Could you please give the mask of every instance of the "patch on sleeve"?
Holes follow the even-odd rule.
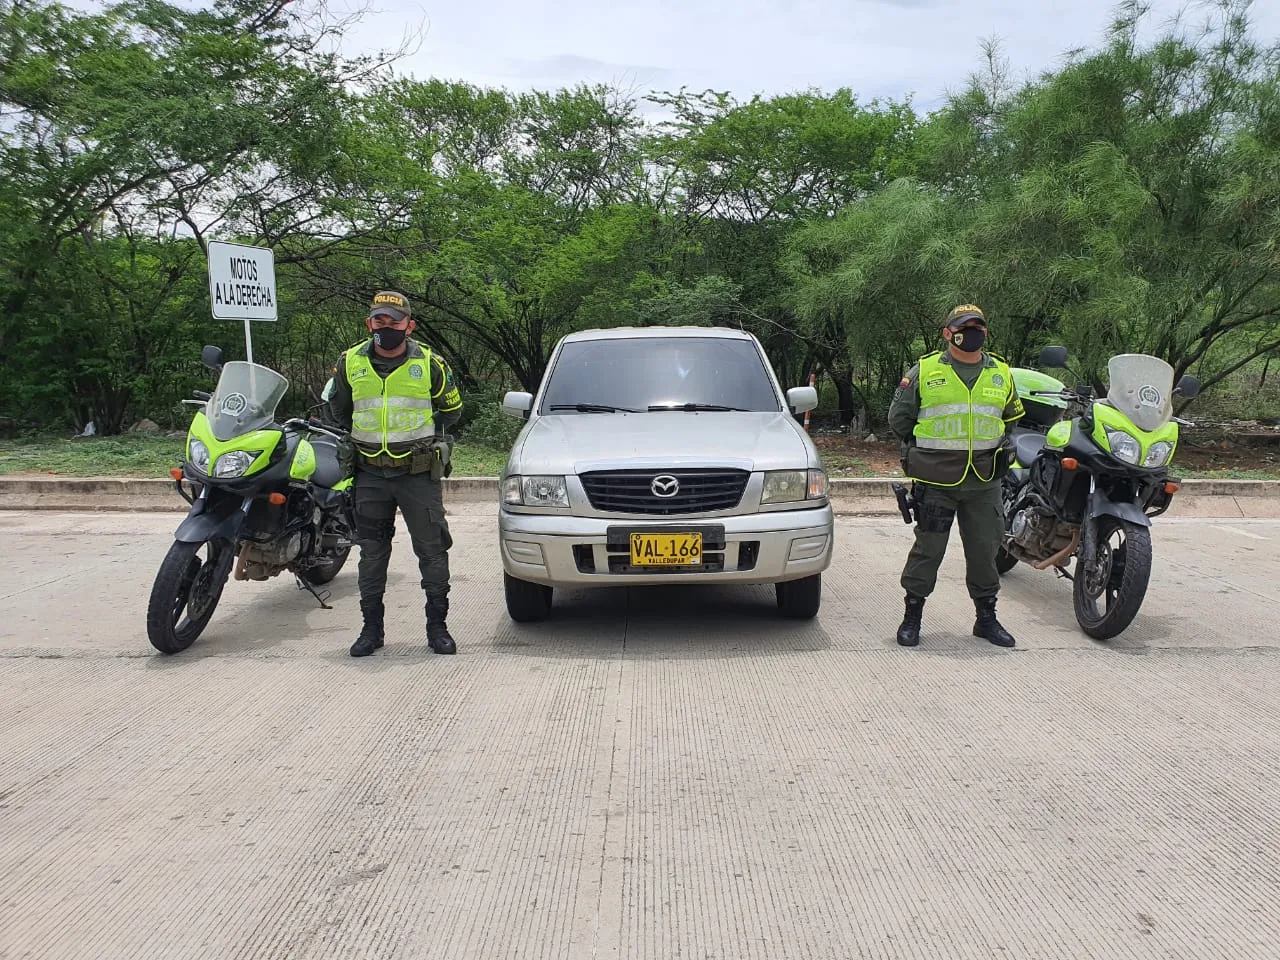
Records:
[[[905,388],[910,386],[911,382],[910,377],[905,376],[900,380],[899,388]]]

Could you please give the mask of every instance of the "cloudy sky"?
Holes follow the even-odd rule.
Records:
[[[980,41],[998,37],[1016,77],[1027,77],[1054,66],[1067,49],[1098,44],[1116,10],[1111,0],[778,0],[602,0],[370,0],[373,8],[345,39],[346,52],[363,52],[399,43],[407,32],[422,31],[416,50],[398,69],[421,78],[433,76],[513,89],[552,88],[583,82],[606,82],[643,92],[653,89],[726,89],[741,97],[815,87],[831,90],[847,85],[864,98],[912,95],[919,108],[935,107],[948,90],[959,86],[980,61]],[[1280,37],[1280,1],[1260,0],[1252,12],[1261,39]],[[1165,24],[1186,2],[1152,0],[1152,26]],[[1210,8],[1190,6],[1187,21],[1201,24]]]

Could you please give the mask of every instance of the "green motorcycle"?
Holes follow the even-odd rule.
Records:
[[[324,606],[328,595],[316,589],[334,579],[350,555],[355,529],[350,475],[342,467],[339,446],[348,443],[346,434],[312,419],[275,422],[276,410],[288,388],[288,380],[270,368],[241,361],[224,362],[218,347],[206,346],[201,357],[205,365],[220,375],[213,394],[197,391],[186,403],[200,406],[189,429],[185,459],[171,472],[179,492],[191,505],[156,576],[147,610],[147,629],[151,644],[166,655],[188,649],[209,623],[232,569],[237,580],[265,581],[287,570]]]
[[[1013,432],[1013,463],[1002,481],[1005,530],[997,565],[1003,575],[1022,562],[1038,570],[1052,569],[1073,582],[1073,607],[1083,632],[1096,639],[1110,639],[1127,628],[1138,613],[1149,583],[1152,562],[1151,519],[1167,511],[1180,484],[1169,474],[1183,421],[1173,415],[1173,398],[1197,396],[1200,386],[1194,377],[1184,376],[1175,387],[1173,368],[1160,358],[1131,353],[1110,358],[1107,397],[1097,400],[1088,384],[1068,389],[1060,380],[1035,371],[1017,368],[1012,372],[1027,414]],[[1049,347],[1041,354],[1041,367],[1066,368],[1067,352],[1063,347]]]

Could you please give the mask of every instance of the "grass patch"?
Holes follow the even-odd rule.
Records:
[[[183,454],[184,440],[180,437],[132,434],[112,437],[38,438],[0,442],[0,475],[25,473],[68,476],[141,477],[164,477]]]
[[[452,455],[453,471],[451,477],[499,477],[507,462],[509,453],[507,448],[498,449],[490,446],[469,444],[465,440],[461,440],[453,446]]]
[[[33,474],[79,477],[165,477],[183,454],[184,436],[130,434],[121,436],[80,438],[48,437],[0,441],[0,475]],[[467,442],[464,438],[454,447],[454,477],[499,476],[506,462],[509,451],[491,445]],[[831,478],[883,477],[900,475],[900,470],[872,463],[861,457],[841,452],[824,451],[823,460]],[[1280,469],[1234,468],[1196,469],[1174,463],[1173,473],[1186,479],[1280,479]]]
[[[184,451],[184,436],[129,434],[115,437],[37,438],[18,440],[0,440],[0,475],[33,474],[79,477],[166,477],[170,468],[176,465]],[[470,444],[463,440],[453,450],[454,476],[498,476],[507,461],[507,451],[481,445]]]
[[[1280,471],[1276,470],[1256,469],[1221,469],[1203,470],[1185,469],[1179,470],[1175,462],[1172,472],[1183,479],[1226,479],[1249,480],[1275,480],[1280,479]]]

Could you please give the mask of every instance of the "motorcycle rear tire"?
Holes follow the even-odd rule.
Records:
[[[1002,547],[998,549],[996,557],[996,566],[999,574],[1003,575],[1015,568],[1018,564],[1019,560],[1010,554]]]
[[[334,579],[346,563],[352,548],[348,547],[323,564],[303,571],[300,575],[305,581],[313,586],[327,584]]]
[[[1124,534],[1123,565],[1118,572],[1113,564],[1103,595],[1114,589],[1114,595],[1104,612],[1100,610],[1097,597],[1090,597],[1087,572],[1078,560],[1075,565],[1073,585],[1073,606],[1078,623],[1087,635],[1096,640],[1111,640],[1130,626],[1142,605],[1149,583],[1152,564],[1152,548],[1149,527],[1112,517],[1103,517],[1098,520],[1098,539],[1099,549],[1116,531]]]
[[[175,654],[190,647],[206,627],[218,604],[230,570],[229,558],[222,553],[230,549],[224,544],[216,547],[211,543],[188,543],[175,541],[167,553],[157,574],[149,600],[147,615],[147,632],[152,646],[163,654]],[[203,581],[204,592],[193,618],[190,607],[191,592],[201,574],[217,579]],[[204,546],[209,546],[209,559],[202,562],[198,554]]]

